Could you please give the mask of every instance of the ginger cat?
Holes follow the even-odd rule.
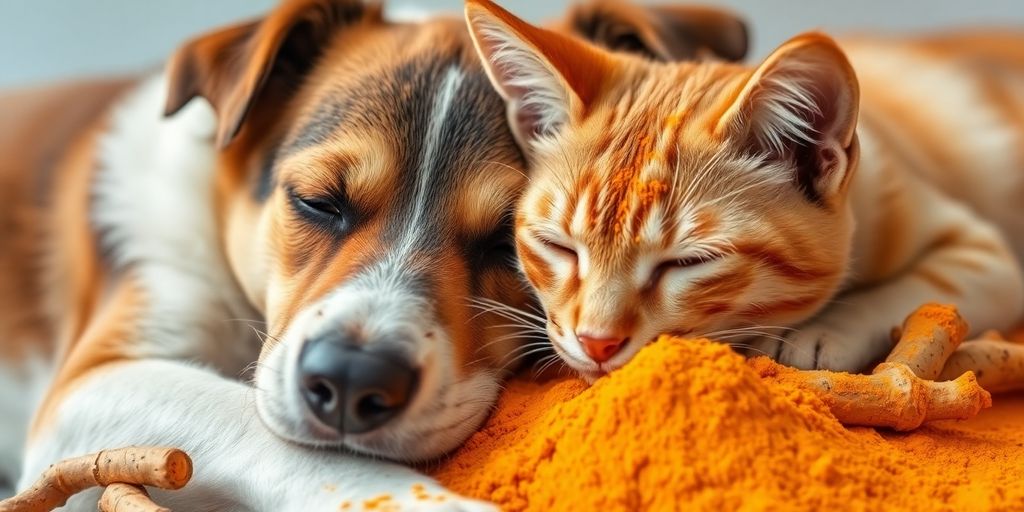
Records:
[[[475,43],[495,87],[507,101],[510,121],[531,165],[531,180],[516,213],[516,241],[522,269],[542,301],[553,348],[569,365],[591,380],[624,364],[660,333],[734,340],[795,367],[861,371],[884,356],[891,346],[891,333],[916,306],[931,300],[956,304],[975,332],[1012,327],[1024,308],[1024,286],[1019,259],[1024,252],[1024,44],[1023,36],[966,34],[918,40],[849,40],[841,44],[815,32],[790,39],[755,68],[716,62],[662,64],[613,53],[531,26],[486,0],[469,0],[466,11]]]

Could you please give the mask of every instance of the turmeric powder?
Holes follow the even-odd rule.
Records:
[[[663,338],[640,352],[630,364],[588,387],[572,378],[539,383],[514,379],[489,423],[448,460],[433,468],[433,475],[456,492],[495,502],[507,511],[648,510],[754,510],[773,509],[947,510],[1013,509],[1024,501],[1024,401],[1012,397],[968,422],[939,421],[907,434],[841,425],[819,397],[805,388],[759,375],[750,364],[724,346],[713,342]]]

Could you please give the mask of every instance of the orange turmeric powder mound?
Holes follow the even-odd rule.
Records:
[[[495,502],[507,511],[649,510],[966,510],[1020,510],[1024,504],[1024,397],[997,397],[996,406],[967,422],[939,421],[908,434],[841,426],[818,396],[769,375],[762,377],[748,362],[722,345],[706,341],[662,339],[641,351],[629,365],[588,387],[573,378],[540,383],[512,380],[490,422],[450,458],[433,469],[432,475],[456,492]]]

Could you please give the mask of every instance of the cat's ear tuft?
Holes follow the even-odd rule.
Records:
[[[468,0],[466,4],[466,17],[475,47],[494,86],[507,102],[510,123],[514,133],[521,146],[528,150],[534,141],[554,134],[571,119],[585,114],[596,99],[608,73],[608,58],[602,50],[566,36],[531,25],[511,14],[489,0]]]
[[[844,53],[832,39],[822,34],[810,33],[793,38],[775,51],[756,69],[718,122],[716,132],[748,145],[753,151],[788,160],[798,166],[796,182],[810,199],[823,203],[844,191],[857,157],[856,127],[859,105],[859,88],[854,71]]]

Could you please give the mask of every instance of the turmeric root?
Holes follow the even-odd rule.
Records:
[[[912,430],[929,421],[944,419],[966,419],[991,406],[991,397],[971,372],[960,372],[957,379],[947,382],[933,382],[940,375],[947,360],[957,349],[967,333],[966,324],[953,307],[928,303],[914,312],[905,321],[899,341],[886,361],[876,367],[871,375],[858,375],[825,371],[804,371],[783,367],[763,358],[752,363],[762,375],[791,382],[817,393],[843,424],[888,427],[897,430]]]
[[[106,487],[99,501],[99,512],[170,512],[168,508],[161,507],[152,502],[148,494],[144,488],[136,485],[120,483],[112,483]]]
[[[937,380],[949,380],[970,371],[975,374],[980,385],[992,392],[1014,391],[1024,389],[1024,345],[996,339],[987,338],[965,342],[949,359]]]
[[[777,365],[768,361],[759,361],[754,366],[765,376],[771,376],[781,381],[788,381],[815,392],[826,404],[838,420],[844,424],[892,428],[901,431],[912,430],[929,421],[945,419],[965,419],[975,416],[981,409],[991,407],[991,396],[979,384],[972,373],[967,373],[951,382],[936,382],[920,379],[905,365],[897,363],[882,363],[871,376],[824,371],[802,371]]]
[[[0,503],[0,512],[46,512],[64,505],[72,495],[95,486],[108,486],[117,483],[148,485],[171,490],[181,489],[190,479],[192,474],[192,461],[185,452],[173,448],[129,447],[105,451],[61,461],[49,467],[31,488],[11,498]]]
[[[989,392],[1000,392],[1024,389],[1024,345],[1006,341],[997,331],[986,331],[978,339],[960,344],[956,339],[962,339],[967,326],[951,307],[925,306],[908,318],[904,325],[902,337],[886,361],[891,362],[902,362],[910,367],[919,378],[931,380],[951,381],[969,372],[973,372],[979,385]]]
[[[919,379],[934,380],[940,375],[946,362],[965,338],[969,327],[954,307],[935,304],[926,304],[908,316],[903,325],[900,338],[884,362],[906,365]]]

